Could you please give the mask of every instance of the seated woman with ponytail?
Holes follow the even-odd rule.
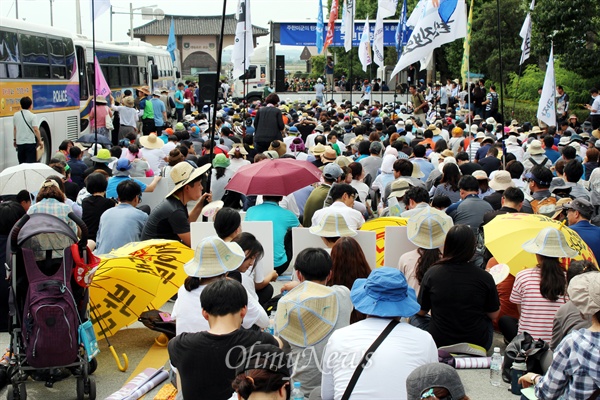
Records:
[[[519,308],[520,316],[519,320],[507,316],[501,317],[498,324],[501,331],[507,341],[511,341],[518,333],[527,332],[536,338],[549,342],[552,338],[553,320],[558,309],[568,301],[567,290],[567,280],[565,268],[560,262],[559,258],[572,258],[578,254],[576,250],[570,248],[564,234],[558,229],[549,227],[541,230],[536,237],[522,245],[523,250],[536,255],[537,265],[519,272],[516,276],[510,299]]]
[[[291,395],[289,362],[287,354],[277,347],[269,344],[263,345],[256,345],[241,353],[237,363],[236,373],[236,377],[232,384],[233,388],[238,395],[238,399],[249,400],[260,399],[289,400]]]

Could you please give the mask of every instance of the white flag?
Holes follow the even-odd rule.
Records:
[[[425,58],[437,48],[444,44],[451,42],[457,39],[466,37],[467,29],[467,12],[465,0],[447,0],[438,7],[431,2],[426,2],[424,11],[422,16],[418,21],[400,59],[393,71],[391,77],[393,77],[399,72],[405,68]],[[450,7],[454,1],[456,5],[454,8]]]
[[[537,118],[549,126],[556,126],[556,111],[555,107],[556,91],[555,93],[556,88],[554,72],[553,52],[553,48],[552,46],[546,72],[544,83],[541,96],[539,102],[537,114]]]
[[[381,13],[381,18],[385,18],[393,16],[396,14],[398,0],[378,0],[378,14]]]
[[[345,0],[342,21],[342,33],[344,36],[344,46],[346,53],[352,49],[352,43],[354,35],[354,25],[355,7],[354,0]]]
[[[252,26],[250,12],[250,0],[239,0],[236,15],[237,24],[233,52],[232,50],[231,61],[233,65],[233,77],[237,78],[244,74],[250,63],[250,58],[254,51],[254,47],[252,31]]]
[[[409,27],[414,28],[420,19],[424,14],[424,10],[425,10],[427,3],[431,0],[420,0],[415,8],[411,13],[407,21],[406,25]]]
[[[373,38],[373,54],[374,62],[381,67],[385,66],[384,65],[384,30],[382,12],[381,6],[378,10]],[[380,0],[380,5],[382,2]]]
[[[527,12],[526,18],[519,34],[523,41],[521,47],[522,53],[520,61],[520,66],[529,58],[531,46],[531,35],[532,25],[530,12]],[[530,11],[533,11],[535,4],[535,0],[532,0],[530,7]]]
[[[90,7],[91,13],[92,14],[90,17],[92,21],[96,19],[105,12],[110,9],[111,5],[110,0],[95,0],[93,4],[93,11]]]
[[[372,61],[371,56],[371,50],[369,28],[369,21],[367,16],[361,36],[358,53],[359,59],[362,65],[364,71],[366,72],[367,66],[371,64]]]

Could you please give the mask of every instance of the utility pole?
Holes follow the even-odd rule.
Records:
[[[76,10],[76,33],[78,34],[82,34],[81,17],[81,9],[80,0],[75,0]]]
[[[50,18],[51,26],[53,26],[53,1],[55,0],[50,0]]]
[[[19,19],[18,1],[19,0],[15,0],[15,5],[16,19]]]

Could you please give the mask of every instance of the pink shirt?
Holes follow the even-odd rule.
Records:
[[[540,292],[541,273],[540,268],[536,267],[521,271],[517,274],[510,298],[510,302],[521,305],[521,311],[518,329],[518,333],[527,332],[536,339],[540,338],[548,342],[552,339],[553,320],[556,313],[559,308],[568,301],[567,295],[560,297],[553,302],[543,297]]]
[[[96,110],[98,118],[96,123],[98,128],[105,127],[106,127],[106,114],[107,116],[109,114],[109,110],[108,106],[104,105],[96,105]],[[94,117],[94,107],[92,107],[90,114],[90,120],[92,129],[94,125],[93,121]]]

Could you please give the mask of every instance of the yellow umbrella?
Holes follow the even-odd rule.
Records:
[[[485,245],[499,263],[508,264],[511,274],[515,275],[520,271],[527,268],[534,267],[537,263],[535,255],[527,252],[520,247],[526,242],[536,237],[540,230],[549,227],[559,228],[565,236],[568,245],[580,254],[574,258],[561,260],[567,268],[572,260],[589,260],[597,265],[597,261],[592,251],[576,232],[559,222],[548,217],[536,214],[518,214],[506,214],[497,216],[490,222],[484,226]]]
[[[180,242],[172,240],[160,240],[154,239],[141,242],[133,242],[111,252],[108,256],[130,256],[141,259],[154,267],[161,278],[161,284],[160,284],[155,298],[148,304],[150,308],[158,309],[164,305],[178,290],[183,284],[187,276],[182,265],[194,258],[194,250],[193,250]]]
[[[122,371],[126,371],[128,363],[127,357],[124,353],[125,367],[121,366],[116,353],[108,341],[108,337],[113,335],[122,328],[137,320],[142,313],[155,297],[162,279],[152,265],[141,259],[133,257],[120,257],[118,258],[106,258],[101,261],[94,275],[89,288],[90,298],[90,316],[97,335],[103,335],[107,340],[109,348]]]
[[[381,217],[379,218],[373,219],[366,222],[360,228],[361,231],[372,231],[376,233],[376,263],[377,267],[383,266],[384,259],[385,235],[385,230],[386,226],[407,226],[407,218],[397,217]]]

